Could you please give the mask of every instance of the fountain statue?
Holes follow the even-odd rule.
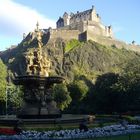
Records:
[[[43,46],[41,38],[41,32],[38,27],[38,22],[37,25],[36,33],[37,41],[37,48],[36,48],[33,50],[28,51],[25,55],[27,71],[26,69],[26,75],[22,75],[15,77],[14,83],[17,85],[21,85],[23,86],[24,98],[24,102],[23,106],[21,110],[17,115],[18,118],[22,118],[26,119],[26,118],[30,119],[37,118],[56,118],[61,117],[61,115],[60,111],[57,107],[57,105],[55,101],[53,100],[52,91],[52,87],[54,83],[61,83],[65,80],[61,77],[51,77],[49,76],[51,64],[50,60],[47,57],[46,53],[43,53],[42,48]]]

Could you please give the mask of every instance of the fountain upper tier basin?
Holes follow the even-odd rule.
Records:
[[[41,84],[45,83],[45,85],[53,85],[54,83],[58,83],[58,84],[63,82],[64,80],[64,78],[60,77],[55,76],[57,77],[50,77],[52,76],[48,77],[41,76],[31,75],[28,75],[24,76],[19,76],[15,77],[14,82],[16,85],[27,85],[33,83],[36,85],[37,84],[43,83]]]

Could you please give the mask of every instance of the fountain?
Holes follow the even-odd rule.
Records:
[[[93,117],[89,115],[83,115],[63,114],[63,116],[57,106],[56,102],[53,99],[52,91],[52,87],[54,84],[58,84],[64,82],[64,78],[56,76],[54,77],[49,76],[51,64],[49,59],[47,57],[46,53],[44,53],[42,49],[43,45],[41,39],[41,33],[39,29],[37,23],[37,29],[35,30],[36,34],[37,42],[37,48],[30,50],[24,55],[26,60],[26,74],[24,75],[20,75],[15,77],[14,82],[15,85],[22,85],[23,87],[23,91],[24,95],[23,100],[24,101],[23,105],[21,109],[17,114],[16,117],[11,116],[5,117],[1,117],[0,120],[0,125],[8,125],[13,126],[19,124],[19,122],[22,122],[22,124],[26,125],[35,125],[58,124],[74,123],[78,123],[84,120],[90,121],[89,120]]]
[[[50,61],[45,53],[43,53],[42,48],[43,45],[41,41],[41,33],[38,28],[38,23],[37,26],[36,33],[37,37],[38,47],[31,51],[25,54],[27,68],[26,73],[26,75],[23,75],[15,77],[14,83],[17,85],[22,85],[24,90],[24,104],[21,110],[17,115],[18,118],[22,118],[24,119],[29,118],[27,119],[40,118],[56,118],[61,117],[61,114],[59,109],[57,108],[56,103],[53,99],[52,94],[52,88],[53,84],[57,83],[61,83],[65,80],[61,77],[51,77],[49,76],[50,68],[51,64]]]

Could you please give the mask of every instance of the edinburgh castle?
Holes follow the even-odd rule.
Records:
[[[94,40],[94,36],[100,36],[104,37],[113,38],[112,26],[104,26],[101,22],[101,17],[97,14],[94,6],[92,6],[92,8],[88,10],[81,12],[77,12],[76,14],[72,13],[69,15],[66,11],[63,15],[63,17],[59,17],[58,21],[56,23],[56,29],[49,28],[44,30],[46,33],[47,34],[49,33],[50,35],[50,39],[62,37],[61,38],[65,39],[63,40],[77,39],[81,41]]]
[[[97,14],[94,6],[92,6],[92,8],[88,10],[82,12],[76,11],[78,12],[74,14],[74,13],[69,14],[66,12],[64,12],[63,16],[58,19],[56,23],[56,27],[57,28],[53,29],[51,27],[47,29],[42,29],[42,33],[45,34],[45,40],[47,40],[47,42],[51,40],[56,40],[54,39],[60,38],[66,41],[73,39],[76,39],[80,41],[86,41],[91,40],[99,43],[103,45],[110,46],[114,46],[118,48],[124,48],[129,50],[138,51],[140,52],[140,48],[139,45],[135,45],[134,43],[130,44],[128,44],[122,41],[116,39],[113,34],[112,26],[106,26],[102,24],[101,18],[98,13]],[[33,32],[28,35],[33,39],[36,35],[36,34],[37,33]]]
[[[57,29],[72,30],[77,30],[79,31],[79,35],[87,31],[88,32],[102,36],[111,37],[111,38],[113,37],[112,28],[111,26],[104,26],[101,22],[101,18],[98,13],[97,15],[94,5],[93,7],[92,5],[92,9],[87,10],[83,12],[76,11],[78,12],[75,14],[71,13],[69,16],[69,14],[65,12],[62,19],[61,17],[60,17],[57,22],[56,25],[57,23]],[[85,39],[88,40],[88,38]]]

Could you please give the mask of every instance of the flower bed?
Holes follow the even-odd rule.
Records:
[[[126,125],[125,127],[121,125],[109,125],[111,126],[107,126],[100,128],[96,128],[90,129],[87,131],[83,131],[85,130],[80,131],[79,129],[68,130],[64,130],[56,131],[57,130],[49,131],[40,132],[34,131],[24,131],[18,135],[9,136],[3,135],[0,136],[0,140],[4,140],[11,139],[15,140],[32,139],[50,139],[48,140],[55,139],[66,139],[83,138],[90,138],[101,137],[108,136],[121,135],[135,133],[140,133],[140,125]]]
[[[0,135],[16,135],[17,134],[15,130],[8,128],[0,128]]]

